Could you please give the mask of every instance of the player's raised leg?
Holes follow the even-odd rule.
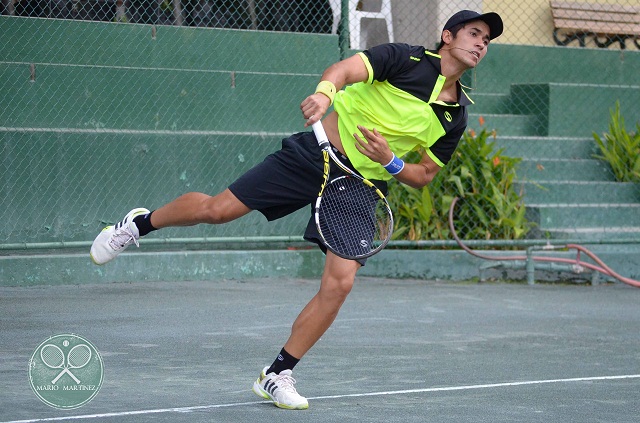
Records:
[[[175,200],[155,210],[150,218],[151,223],[155,229],[176,226],[190,226],[202,223],[213,224],[220,224],[229,222],[247,214],[252,210],[248,207],[237,198],[228,188],[215,196],[210,196],[206,194],[195,192],[188,193],[181,196]]]
[[[252,211],[240,201],[227,189],[221,193],[215,196],[194,192],[185,194],[151,213],[147,208],[137,208],[130,211],[123,220],[112,226],[108,226],[95,238],[90,251],[91,258],[95,264],[102,265],[114,259],[131,244],[138,246],[138,239],[152,230],[173,226],[189,226],[204,223],[216,224],[229,222]],[[139,230],[142,226],[146,227],[144,231]]]

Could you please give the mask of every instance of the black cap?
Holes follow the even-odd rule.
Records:
[[[494,12],[490,12],[482,14],[469,10],[462,10],[451,16],[443,27],[443,31],[448,30],[457,25],[472,21],[480,20],[486,23],[489,27],[490,35],[490,39],[493,39],[501,35],[503,31],[503,22],[500,16]],[[438,47],[439,50],[444,44],[441,38],[440,44]]]

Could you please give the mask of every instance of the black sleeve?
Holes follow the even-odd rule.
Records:
[[[466,129],[466,119],[464,119],[462,124],[457,127],[437,140],[429,149],[432,153],[436,157],[445,165],[449,162],[459,143]]]
[[[416,46],[412,46],[402,43],[389,43],[373,47],[362,52],[369,60],[373,70],[373,79],[377,81],[385,81],[397,74],[405,71],[416,65],[418,61],[412,60],[411,57],[421,58],[424,54],[424,47]]]

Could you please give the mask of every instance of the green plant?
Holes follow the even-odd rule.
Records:
[[[610,111],[609,133],[604,133],[602,139],[598,134],[593,133],[594,138],[600,150],[600,154],[594,154],[594,157],[601,159],[608,163],[617,181],[624,182],[640,182],[640,122],[636,124],[636,132],[627,132],[623,116],[621,115],[619,102],[616,102],[615,109]]]
[[[454,220],[457,232],[463,239],[521,239],[533,225],[525,219],[525,208],[521,196],[514,185],[516,166],[522,159],[509,157],[502,154],[503,150],[495,148],[495,141],[488,140],[491,135],[495,140],[495,131],[490,133],[483,129],[479,134],[469,131],[465,133],[450,162],[440,171],[429,185],[420,190],[409,187],[394,180],[389,185],[389,198],[396,220],[396,225],[393,239],[417,240],[424,239],[451,239],[448,223],[448,211],[454,197],[459,197],[463,200],[457,204]],[[413,156],[407,157],[408,161],[415,161],[420,157],[417,153]]]

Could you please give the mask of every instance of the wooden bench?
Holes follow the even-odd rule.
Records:
[[[632,39],[636,47],[640,50],[640,6],[627,6],[611,4],[567,2],[563,1],[550,1],[554,27],[553,38],[558,45],[565,46],[577,39],[580,46],[584,47],[588,38],[593,37],[593,41],[598,47],[606,48],[617,41],[622,49],[626,49],[626,39]]]

